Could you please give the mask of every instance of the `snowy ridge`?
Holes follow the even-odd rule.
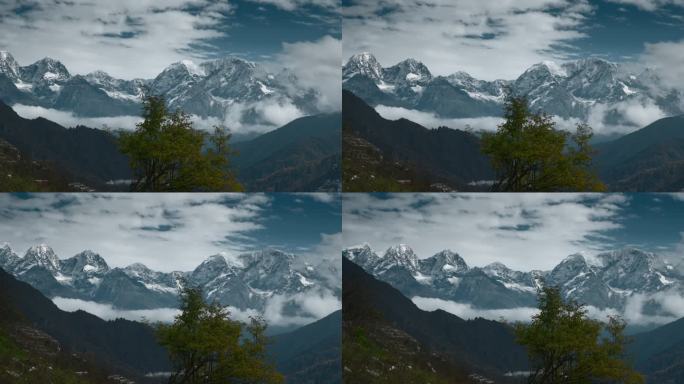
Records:
[[[170,109],[179,108],[186,112],[203,118],[212,117],[223,119],[230,113],[230,109],[239,105],[241,113],[254,119],[254,104],[267,101],[280,105],[290,105],[297,108],[302,114],[320,113],[317,102],[318,94],[314,89],[301,86],[296,76],[286,69],[276,73],[270,73],[259,64],[235,57],[229,57],[197,63],[190,60],[184,60],[171,64],[153,79],[135,79],[129,80],[117,79],[102,71],[97,71],[84,75],[71,75],[62,63],[48,57],[25,67],[20,66],[8,51],[0,54],[0,75],[9,79],[16,89],[3,90],[9,95],[0,92],[0,97],[10,103],[21,95],[20,103],[69,111],[77,115],[81,114],[80,105],[97,102],[102,106],[97,112],[98,116],[139,115],[140,105],[145,88],[151,94],[164,96]],[[65,100],[60,95],[67,95]]]
[[[601,309],[609,308],[623,309],[629,299],[638,295],[648,295],[678,292],[684,295],[684,274],[657,254],[634,248],[627,248],[590,255],[579,253],[567,256],[550,271],[514,271],[498,261],[482,267],[469,267],[460,255],[448,250],[442,251],[430,257],[421,259],[406,245],[391,246],[381,257],[372,251],[369,245],[360,246],[347,248],[342,254],[379,279],[388,282],[407,296],[431,297],[468,303],[476,307],[491,308],[510,308],[518,306],[535,306],[537,292],[543,283],[559,287],[564,297]],[[667,311],[666,307],[653,310]]]
[[[615,112],[614,121],[621,112],[618,106],[628,102],[645,106],[653,104],[669,115],[684,114],[684,95],[682,91],[662,82],[656,72],[649,69],[634,73],[628,68],[600,58],[592,57],[560,63],[545,61],[532,65],[515,79],[487,81],[474,78],[467,73],[461,71],[445,76],[432,76],[425,65],[413,59],[407,59],[391,67],[382,67],[370,53],[352,56],[343,67],[343,86],[372,105],[396,106],[434,113],[439,116],[452,118],[467,117],[500,116],[507,92],[526,97],[534,108],[565,119],[572,118],[587,119],[594,106],[601,105]]]
[[[0,248],[0,267],[39,289],[48,297],[65,296],[111,304],[123,308],[135,309],[169,307],[177,305],[179,289],[186,286],[201,287],[206,297],[227,306],[240,309],[263,310],[267,300],[277,295],[289,296],[310,291],[323,292],[339,295],[338,283],[331,284],[327,278],[330,268],[337,268],[323,260],[319,266],[299,261],[299,256],[274,249],[269,249],[236,255],[224,253],[211,256],[206,259],[192,271],[157,272],[138,262],[122,268],[110,268],[100,254],[87,250],[69,258],[60,260],[48,245],[38,245],[30,248],[22,258],[15,255],[8,246]],[[46,281],[45,273],[52,276],[54,283]],[[138,297],[134,302],[128,297]]]

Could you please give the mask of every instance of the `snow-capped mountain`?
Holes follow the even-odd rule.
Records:
[[[239,113],[245,123],[259,123],[258,103],[266,102],[281,106],[294,106],[304,114],[314,114],[319,112],[316,102],[318,97],[317,91],[299,85],[296,76],[287,70],[270,74],[262,65],[234,57],[229,57],[198,63],[187,60],[171,64],[153,79],[139,79],[127,80],[117,79],[102,71],[97,71],[84,75],[72,75],[61,62],[50,58],[42,59],[33,64],[23,67],[19,65],[10,53],[2,51],[0,55],[0,99],[7,104],[21,103],[68,111],[80,116],[97,117],[127,115],[139,115],[141,111],[140,103],[143,92],[147,89],[151,94],[164,96],[170,109],[178,109],[203,118],[212,117],[223,119],[229,114]]]
[[[122,309],[147,309],[167,307],[175,307],[178,303],[178,290],[185,286],[201,287],[207,300],[240,309],[262,311],[270,298],[281,294],[285,299],[299,293],[325,291],[340,296],[339,282],[330,282],[327,277],[333,265],[326,262],[313,266],[302,262],[298,256],[273,249],[269,249],[233,256],[225,254],[214,255],[206,259],[192,271],[183,272],[177,271],[169,273],[154,271],[142,264],[137,263],[121,268],[110,268],[102,256],[88,250],[66,259],[59,259],[51,248],[45,245],[31,247],[22,258],[16,255],[7,244],[0,248],[0,267],[22,280],[31,284],[48,297],[58,296],[93,301],[112,305]]]
[[[353,55],[343,67],[343,86],[374,106],[381,104],[431,112],[443,117],[463,117],[500,116],[507,91],[527,97],[532,108],[565,118],[575,118],[586,119],[594,106],[603,105],[617,112],[609,116],[610,123],[621,123],[621,116],[615,105],[633,100],[644,105],[655,105],[671,115],[684,113],[682,100],[684,96],[680,90],[668,88],[651,69],[635,73],[631,72],[627,67],[598,58],[587,58],[560,64],[548,61],[533,65],[516,79],[487,81],[476,79],[463,71],[446,76],[432,76],[426,66],[412,58],[389,68],[383,68],[374,56],[368,53]]]
[[[343,256],[354,262],[376,277],[393,285],[408,297],[423,296],[468,303],[479,308],[512,308],[522,306],[535,306],[537,290],[543,283],[558,286],[565,297],[597,308],[623,310],[628,299],[637,295],[650,295],[669,292],[684,294],[684,276],[672,265],[656,254],[633,248],[627,248],[599,254],[593,257],[576,254],[568,256],[550,271],[515,271],[500,263],[493,263],[483,267],[469,267],[458,254],[446,250],[420,260],[409,247],[404,245],[390,247],[381,257],[366,244],[346,249]],[[654,304],[652,309],[655,313],[666,310]]]

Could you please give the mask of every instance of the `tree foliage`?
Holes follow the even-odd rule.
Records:
[[[581,191],[601,191],[605,188],[591,168],[593,151],[589,143],[593,133],[591,128],[585,124],[578,124],[575,134],[562,130],[555,129],[555,124],[549,115],[530,112],[527,101],[524,97],[510,96],[505,107],[505,121],[500,125],[495,133],[484,133],[482,137],[482,152],[489,156],[498,179],[493,188],[494,191],[526,192]]]
[[[228,311],[216,303],[209,304],[204,301],[201,290],[196,288],[185,288],[181,294],[181,313],[176,318],[173,324],[159,324],[157,330],[157,334],[160,344],[166,348],[175,367],[175,372],[170,379],[171,384],[218,384],[245,383],[274,384],[283,382],[283,378],[267,360],[266,351],[268,340],[265,335],[266,325],[262,318],[251,318],[249,325],[230,319]]]
[[[178,110],[174,112],[168,111],[163,97],[147,95],[143,98],[144,111],[143,115],[144,119],[133,132],[122,132],[119,136],[119,144],[122,152],[129,156],[131,166],[136,180],[131,187],[133,191],[238,191],[242,189],[230,169],[229,159],[232,152],[229,146],[230,135],[225,128],[216,127],[212,134],[194,128],[188,115]]]
[[[581,305],[571,300],[563,300],[559,289],[555,287],[543,287],[539,294],[539,313],[534,316],[531,323],[519,323],[515,325],[517,341],[527,347],[532,369],[528,384],[587,384],[608,382],[613,383],[635,384],[644,383],[643,377],[631,368],[625,360],[624,351],[627,340],[623,333],[626,324],[619,318],[610,316],[607,324],[588,318],[586,309]]]

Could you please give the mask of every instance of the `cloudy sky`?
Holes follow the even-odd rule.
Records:
[[[341,221],[339,195],[327,194],[194,194],[24,194],[18,195],[0,194],[0,243],[7,241],[18,255],[22,256],[31,245],[49,244],[61,259],[67,258],[86,249],[92,250],[103,256],[111,267],[121,267],[137,262],[159,271],[192,270],[206,258],[220,252],[231,254],[272,247],[314,258],[339,259]]]
[[[603,57],[610,60],[635,62],[663,68],[671,79],[683,85],[684,63],[684,2],[680,0],[515,0],[492,1],[471,0],[343,0],[343,28],[344,32],[343,53],[345,59],[355,53],[366,51],[373,52],[383,66],[389,66],[409,57],[422,60],[434,74],[443,75],[463,70],[480,79],[514,79],[532,64],[545,60],[562,61],[591,55]]]
[[[605,250],[633,246],[681,259],[684,251],[684,226],[680,220],[684,215],[684,195],[644,194],[405,194],[350,194],[343,197],[343,241],[345,248],[368,242],[380,255],[391,245],[403,243],[413,248],[419,258],[426,258],[446,248],[458,253],[472,266],[482,266],[498,260],[517,270],[550,269],[567,256],[577,252],[585,252],[589,255]],[[670,260],[676,264],[682,260]]]
[[[20,64],[27,65],[46,56],[59,59],[74,73],[85,74],[98,69],[122,78],[149,78],[155,76],[171,63],[186,59],[202,60],[232,55],[238,55],[256,61],[271,60],[280,54],[287,54],[288,45],[304,42],[316,42],[327,36],[339,39],[341,31],[335,1],[329,0],[133,0],[108,1],[104,0],[48,1],[10,1],[0,1],[0,49],[10,51]]]
[[[9,51],[21,65],[28,65],[46,56],[61,60],[72,74],[86,74],[100,69],[119,79],[152,78],[172,63],[187,59],[197,62],[231,55],[262,63],[275,70],[287,66],[299,77],[302,85],[317,88],[325,98],[326,108],[339,109],[339,95],[332,94],[330,89],[339,89],[339,79],[341,55],[341,30],[338,0],[84,0],[66,1],[50,0],[40,1],[0,0],[0,50]]]

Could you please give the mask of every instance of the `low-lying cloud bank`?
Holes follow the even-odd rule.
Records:
[[[652,295],[636,294],[628,298],[623,311],[612,308],[599,308],[592,306],[585,306],[588,316],[597,320],[606,321],[609,316],[621,316],[629,325],[650,326],[657,326],[669,323],[684,317],[684,297],[681,293],[669,292],[660,292]],[[479,317],[491,320],[503,320],[513,322],[519,321],[524,322],[529,321],[539,310],[533,307],[525,307],[498,309],[488,309],[474,308],[470,303],[462,303],[435,298],[429,298],[416,296],[411,299],[420,309],[427,311],[434,311],[440,309],[465,319],[471,319]],[[658,314],[649,313],[645,312],[648,307],[660,308]]]
[[[288,101],[280,100],[268,100],[255,103],[234,103],[226,112],[225,120],[214,117],[203,117],[196,115],[189,115],[194,127],[201,130],[210,131],[216,126],[224,126],[233,133],[246,134],[256,133],[261,134],[271,131],[305,115],[297,106]],[[20,116],[27,119],[33,119],[41,117],[54,122],[68,128],[73,128],[80,125],[98,129],[133,130],[142,119],[140,116],[90,117],[77,116],[71,112],[37,106],[15,104],[11,107]]]
[[[140,116],[93,117],[83,117],[77,116],[70,112],[36,106],[17,104],[13,104],[12,109],[20,116],[27,119],[34,119],[40,117],[53,121],[65,127],[72,128],[81,125],[93,128],[104,129],[108,128],[113,129],[121,129],[130,130],[134,129],[136,124],[143,120]]]
[[[498,125],[505,121],[500,117],[455,118],[446,118],[440,117],[433,113],[399,107],[395,107],[382,105],[378,105],[375,109],[383,118],[391,120],[397,120],[403,118],[410,120],[424,126],[424,127],[433,129],[444,126],[449,128],[465,130],[469,127],[473,130],[477,131],[481,130],[488,131],[492,131],[496,130]]]
[[[90,313],[105,320],[113,320],[119,318],[135,321],[141,321],[145,320],[155,322],[172,322],[175,316],[181,312],[175,308],[164,308],[140,310],[129,310],[115,309],[112,305],[99,303],[77,299],[56,297],[52,300],[62,311],[73,312],[80,310]]]
[[[667,117],[667,114],[650,100],[629,99],[618,103],[610,104],[596,104],[591,107],[586,120],[575,118],[563,118],[559,116],[551,116],[558,128],[569,131],[574,131],[577,125],[582,122],[589,124],[595,133],[603,135],[620,134],[627,134],[642,128],[662,118]],[[454,129],[494,132],[505,119],[499,117],[489,116],[473,118],[445,118],[438,116],[434,113],[398,107],[378,105],[375,109],[384,119],[397,120],[403,118],[410,120],[431,129],[444,126]],[[610,121],[616,116],[620,116],[619,121]]]
[[[270,325],[283,326],[300,326],[305,325],[320,319],[341,308],[341,300],[330,292],[326,290],[321,290],[315,293],[302,293],[291,296],[276,295],[270,298],[266,305],[263,315]],[[294,307],[299,309],[299,313],[296,315],[289,313],[288,307]]]
[[[251,317],[262,316],[267,322],[269,326],[302,326],[320,319],[341,308],[341,302],[333,293],[326,290],[320,290],[316,292],[302,293],[290,296],[276,295],[268,299],[263,314],[255,309],[241,309],[230,306],[226,307],[233,319],[247,323]],[[80,310],[90,313],[105,320],[113,320],[119,318],[135,321],[172,322],[180,312],[177,308],[163,308],[139,310],[127,310],[114,308],[111,304],[106,304],[78,299],[56,297],[52,300],[61,310],[69,312]],[[290,313],[293,308],[298,308],[297,314]]]
[[[465,303],[460,303],[452,301],[435,298],[429,298],[416,296],[411,299],[420,309],[427,311],[434,311],[440,309],[465,319],[471,319],[479,317],[491,320],[522,321],[529,321],[531,317],[538,312],[538,308],[526,307],[499,309],[482,309],[474,308],[471,304]]]

